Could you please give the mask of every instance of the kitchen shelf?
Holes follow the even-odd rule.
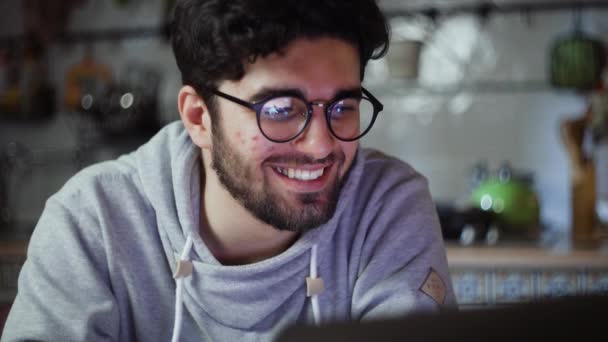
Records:
[[[74,32],[66,32],[58,37],[58,42],[67,44],[82,43],[87,43],[103,41],[118,41],[132,39],[144,39],[162,37],[162,36],[169,37],[169,29],[168,25],[161,25],[159,26],[141,27],[117,29],[86,30]],[[25,41],[27,37],[23,35],[0,36],[0,46],[12,46]]]
[[[374,89],[379,90],[385,93],[402,96],[449,96],[458,94],[464,92],[470,92],[480,94],[528,93],[542,93],[553,92],[576,93],[576,90],[556,88],[547,81],[543,80],[507,81],[477,81],[465,82],[449,85],[427,85],[415,81],[403,80],[388,80],[382,83],[376,82],[368,82],[367,87]]]
[[[494,1],[479,1],[471,3],[448,5],[443,6],[439,5],[435,6],[428,5],[420,6],[410,6],[401,4],[390,6],[397,3],[393,1],[383,1],[383,9],[386,15],[390,17],[424,15],[429,17],[448,16],[452,16],[462,14],[473,14],[484,16],[499,14],[526,14],[544,12],[563,11],[586,10],[590,9],[599,10],[608,10],[608,3],[604,0],[566,1],[536,1],[534,2],[522,0],[518,2],[506,2],[498,3]]]
[[[535,246],[523,246],[515,245],[503,247],[480,246],[466,247],[455,246],[448,244],[447,250],[450,266],[462,268],[462,267],[473,268],[485,268],[506,267],[523,269],[528,268],[583,268],[604,269],[608,270],[608,251],[605,246],[597,246],[579,247],[566,249]]]

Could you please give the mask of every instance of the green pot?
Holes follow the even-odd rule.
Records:
[[[513,180],[502,182],[496,178],[483,182],[476,188],[471,197],[472,202],[474,206],[486,211],[492,211],[495,215],[499,223],[507,226],[513,229],[522,228],[522,229],[534,226],[538,226],[540,221],[540,211],[538,198],[529,185],[521,181]]]

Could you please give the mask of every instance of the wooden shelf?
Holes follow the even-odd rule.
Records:
[[[388,79],[381,83],[376,81],[367,83],[366,87],[380,91],[384,94],[403,97],[414,96],[452,96],[464,92],[469,92],[479,94],[516,94],[521,93],[525,94],[536,93],[559,92],[575,94],[577,90],[558,88],[554,87],[546,80],[486,80],[468,81],[445,85],[437,84],[438,85],[423,84],[413,80]]]
[[[528,269],[563,268],[608,269],[608,250],[600,246],[593,248],[574,248],[570,249],[531,247],[488,247],[484,246],[474,247],[466,247],[448,246],[447,249],[448,260],[450,267],[493,268],[498,268],[502,267]]]
[[[68,44],[81,43],[88,44],[92,42],[105,41],[120,41],[130,39],[140,39],[155,38],[164,36],[168,36],[169,31],[168,25],[159,25],[161,26],[142,27],[115,29],[92,30],[73,32],[67,32],[59,37],[59,42]],[[11,46],[21,44],[28,38],[24,35],[14,35],[10,36],[6,35],[0,35],[0,46]]]
[[[0,241],[0,258],[5,257],[25,257],[29,240],[15,240],[13,241]]]

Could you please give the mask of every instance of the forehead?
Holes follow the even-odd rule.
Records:
[[[286,46],[281,52],[258,58],[255,62],[246,64],[244,77],[238,81],[226,81],[221,88],[238,92],[242,96],[248,96],[263,88],[287,88],[298,89],[310,99],[324,99],[331,98],[337,89],[353,88],[360,85],[360,62],[357,48],[352,44],[338,39],[326,38],[318,39],[297,39]]]

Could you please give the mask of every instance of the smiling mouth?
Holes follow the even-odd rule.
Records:
[[[326,168],[322,168],[315,170],[306,170],[294,168],[289,168],[273,167],[277,172],[291,179],[299,180],[304,181],[311,181],[316,180],[322,177]]]

